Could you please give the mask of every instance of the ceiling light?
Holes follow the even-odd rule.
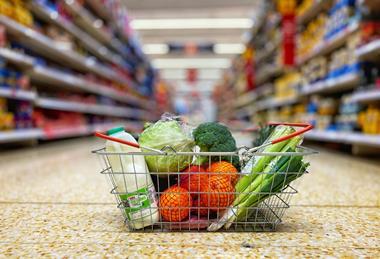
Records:
[[[144,44],[142,50],[143,48],[143,52],[148,55],[154,55],[167,54],[169,51],[169,47],[166,45],[168,44]]]
[[[244,52],[245,50],[245,45],[243,44],[227,44],[221,43],[219,44],[215,44],[213,47],[213,51],[217,54],[240,54]]]
[[[173,59],[167,58],[163,59],[154,59],[152,63],[153,63],[153,67],[157,68],[158,69],[163,69],[196,68],[226,68],[230,67],[231,62],[230,59],[224,58],[208,58],[210,59],[202,58],[175,58]]]
[[[136,30],[149,30],[172,29],[218,29],[235,28],[239,28],[246,29],[251,28],[253,23],[251,19],[245,18],[188,18],[186,19],[136,19],[131,21],[131,27]]]

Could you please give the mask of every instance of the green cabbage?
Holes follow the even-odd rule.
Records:
[[[139,143],[144,152],[152,152],[142,147],[147,147],[160,150],[168,145],[177,152],[191,152],[195,144],[190,134],[187,134],[179,122],[175,120],[160,120],[147,128],[142,132],[139,138]],[[146,155],[145,159],[149,168],[150,172],[179,172],[188,166],[192,160],[192,156],[181,156],[170,154],[170,150],[168,148],[168,155]]]

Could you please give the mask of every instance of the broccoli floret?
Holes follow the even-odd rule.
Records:
[[[193,132],[195,142],[200,148],[201,152],[233,152],[237,150],[236,142],[228,128],[225,126],[215,122],[208,122],[199,125]],[[235,167],[239,168],[239,160],[237,156],[222,156],[220,160],[231,161]],[[202,164],[208,161],[208,157],[204,156],[198,159],[197,163]],[[219,160],[219,156],[213,156],[211,160],[215,161]]]

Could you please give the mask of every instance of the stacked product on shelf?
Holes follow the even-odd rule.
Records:
[[[296,64],[292,67],[279,66],[282,48],[281,44],[272,50],[269,46],[273,45],[273,40],[268,37],[273,29],[264,26],[257,30],[257,34],[247,43],[247,48],[251,48],[258,54],[253,56],[256,63],[254,77],[256,81],[255,87],[251,92],[240,93],[231,107],[240,107],[230,114],[230,120],[249,120],[256,125],[271,121],[311,122],[316,129],[305,137],[315,140],[329,141],[354,145],[380,146],[378,113],[380,104],[380,9],[375,7],[368,1],[343,0],[319,1],[305,0],[299,2],[296,12],[298,16],[297,21],[298,28],[297,33]],[[242,106],[238,102],[246,96],[255,96],[253,101]],[[262,88],[271,89],[272,94],[265,96],[258,94]],[[268,2],[266,12],[274,12],[274,6]],[[271,56],[263,55],[266,49],[270,49]],[[241,117],[242,111],[249,115]],[[261,23],[270,23],[268,18]],[[234,79],[237,74],[233,74],[229,77]],[[275,65],[278,69],[270,71]],[[264,43],[272,41],[270,45]]]
[[[0,116],[2,120],[0,130],[17,130],[37,127],[42,130],[42,139],[72,136],[90,134],[97,128],[104,126],[111,127],[129,122],[142,124],[146,119],[154,119],[154,113],[147,112],[155,104],[149,100],[153,96],[154,74],[151,66],[139,47],[129,26],[127,12],[119,0],[90,1],[40,0],[27,1],[13,0],[0,1],[0,87],[1,105]],[[71,130],[75,128],[84,130],[73,131],[69,134],[59,134],[54,130],[63,129]],[[5,137],[0,137],[1,141],[6,141]],[[108,6],[104,11],[102,6]],[[17,139],[11,137],[12,141]],[[28,98],[24,97],[28,93]]]

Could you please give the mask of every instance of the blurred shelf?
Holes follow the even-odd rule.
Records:
[[[122,65],[122,59],[117,55],[109,50],[93,38],[88,34],[80,29],[71,22],[61,17],[57,11],[51,10],[39,3],[32,1],[29,5],[31,9],[37,16],[46,21],[54,24],[60,27],[65,30],[72,35],[78,40],[92,53],[105,61],[120,65]]]
[[[40,139],[45,140],[50,140],[64,138],[74,137],[90,135],[92,133],[91,128],[90,126],[86,125],[78,125],[80,126],[64,127],[57,127],[59,126],[51,127],[46,127],[42,130],[42,134]]]
[[[30,73],[31,79],[39,82],[43,84],[48,84],[60,87],[67,87],[71,90],[80,90],[92,93],[109,97],[113,99],[133,105],[137,105],[141,107],[148,108],[152,107],[152,103],[141,98],[125,93],[118,91],[106,86],[93,82],[87,80],[56,69],[52,69],[47,67],[41,66],[35,66]]]
[[[112,19],[112,15],[108,8],[104,6],[104,4],[99,0],[86,0],[86,2],[96,13],[99,17],[107,21],[109,21]]]
[[[56,43],[56,42],[38,32],[26,27],[7,17],[0,14],[0,23],[4,25],[9,33],[17,37],[18,41],[19,41],[41,55],[49,59],[62,62],[71,67],[83,71],[92,72],[104,78],[122,83],[129,83],[129,80],[121,79],[119,75],[109,68],[96,62],[93,58],[87,58],[71,50],[62,50]]]
[[[90,135],[97,131],[105,131],[118,126],[124,126],[128,130],[133,133],[139,133],[142,131],[143,125],[141,122],[129,121],[119,121],[121,122],[107,123],[99,123],[91,125],[82,125],[70,127],[47,127],[42,130],[40,130],[41,134],[40,134],[39,138],[43,140],[49,140],[65,138],[73,137],[86,136]]]
[[[365,90],[354,92],[349,99],[352,102],[369,102],[380,101],[380,89],[375,89],[371,90]]]
[[[308,23],[309,22],[317,16],[331,1],[329,0],[314,0],[314,2],[311,7],[307,10],[301,15],[297,17],[297,22],[299,25]]]
[[[334,50],[340,47],[346,43],[348,38],[349,37],[355,32],[359,29],[359,23],[358,21],[354,21],[349,24],[346,28],[335,35],[334,38],[324,41],[317,45],[311,53],[305,57],[297,59],[297,65],[300,66],[302,65],[311,59],[318,56],[322,56],[328,54]]]
[[[305,134],[305,138],[310,140],[323,141],[339,143],[352,144],[366,145],[371,146],[380,147],[380,135],[370,135],[359,133],[342,132],[326,131],[322,131],[314,130],[310,132]]]
[[[245,106],[251,103],[257,99],[258,95],[257,91],[249,91],[251,92],[243,93],[245,94],[239,96],[236,100],[234,104],[234,107],[237,108],[244,106]]]
[[[106,30],[102,20],[95,17],[87,10],[80,5],[76,0],[64,0],[63,2],[69,11],[73,16],[76,23],[87,32],[88,32],[97,39],[103,43],[108,45],[112,47],[119,52],[123,54],[123,44],[115,38],[113,37],[112,33]]]
[[[22,53],[12,50],[8,48],[0,48],[0,56],[12,63],[19,66],[26,68],[29,68],[33,66],[35,61],[34,58],[31,57]]]
[[[360,78],[358,74],[351,73],[351,74],[344,75],[333,79],[329,79],[312,84],[311,85],[303,86],[301,90],[302,95],[318,94],[323,93],[331,93],[343,91],[350,89],[351,89],[357,85],[359,84]]]
[[[30,101],[34,101],[36,99],[37,95],[35,92],[31,91],[19,90],[11,89],[3,87],[0,86],[0,97],[4,97],[14,99]]]
[[[57,110],[85,113],[91,114],[111,116],[114,117],[131,118],[143,120],[147,120],[154,119],[149,112],[142,110],[132,108],[116,106],[109,105],[95,104],[89,104],[83,103],[76,101],[69,101],[56,98],[49,98],[41,97],[36,100],[36,105],[41,108]]]
[[[254,109],[255,112],[281,107],[295,104],[299,102],[299,98],[297,97],[293,97],[295,98],[290,98],[281,100],[275,99],[277,98],[272,98],[256,102],[256,106]]]
[[[375,59],[379,60],[378,59],[380,56],[380,39],[377,39],[358,48],[355,53],[358,58],[362,60],[368,59],[372,60]]]
[[[17,142],[31,140],[35,139],[36,140],[42,136],[42,131],[39,129],[18,129],[20,130],[4,131],[0,131],[0,143],[4,143]]]
[[[265,66],[258,71],[256,77],[256,85],[260,85],[264,83],[273,77],[275,77],[281,75],[285,70],[284,68],[278,65],[268,65],[266,66]]]
[[[144,125],[143,123],[135,121],[119,121],[121,122],[113,123],[97,124],[89,126],[91,127],[91,133],[93,133],[97,131],[103,131],[103,132],[113,128],[123,126],[128,132],[133,133],[141,133],[143,129]]]

